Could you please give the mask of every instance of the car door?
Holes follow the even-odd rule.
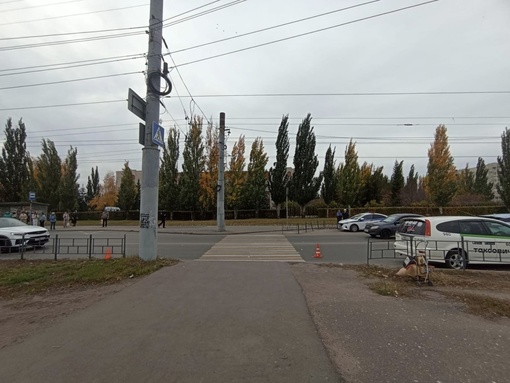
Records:
[[[489,221],[481,221],[487,233],[487,236],[483,237],[481,242],[477,248],[472,248],[475,252],[475,257],[473,260],[478,259],[483,261],[496,262],[510,262],[510,225],[503,222]]]

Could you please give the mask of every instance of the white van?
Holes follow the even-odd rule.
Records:
[[[113,212],[120,211],[122,210],[118,207],[114,207],[108,206],[103,210],[110,212]]]
[[[420,217],[407,219],[398,228],[395,237],[394,248],[396,252],[405,256],[412,254],[426,255],[430,262],[445,262],[447,267],[455,269],[463,268],[465,256],[468,264],[478,263],[482,264],[489,263],[495,264],[510,263],[510,224],[489,218],[457,216],[441,216],[439,217]]]

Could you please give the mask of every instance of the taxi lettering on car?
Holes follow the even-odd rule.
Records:
[[[407,256],[410,251],[426,255],[431,262],[445,262],[448,267],[456,269],[463,268],[465,258],[468,264],[485,263],[510,263],[510,224],[490,218],[480,217],[448,216],[426,217],[409,219],[402,223],[397,230],[395,238],[394,248],[397,253]]]

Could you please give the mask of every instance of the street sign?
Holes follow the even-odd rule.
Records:
[[[29,201],[35,201],[36,199],[36,193],[34,192],[29,192]]]
[[[137,116],[141,119],[145,121],[146,117],[146,107],[147,103],[143,100],[143,98],[138,95],[130,88],[129,87],[128,96],[128,109]]]
[[[152,139],[153,143],[159,146],[164,146],[164,128],[155,122],[153,122],[152,127]]]
[[[145,125],[141,123],[139,123],[139,142],[141,145],[145,145]]]

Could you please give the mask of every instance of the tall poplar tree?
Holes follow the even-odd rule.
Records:
[[[128,211],[133,209],[136,201],[136,197],[137,191],[136,189],[135,178],[130,167],[128,161],[126,161],[122,172],[121,181],[117,196],[117,205],[121,210],[126,212],[126,218],[127,220]]]
[[[405,185],[402,192],[402,203],[405,205],[410,205],[417,201],[418,189],[418,174],[416,173],[414,164],[412,164],[409,171],[406,181]]]
[[[448,142],[447,129],[445,125],[439,125],[436,129],[434,141],[429,149],[428,154],[429,159],[428,161],[426,183],[426,190],[431,200],[435,204],[441,209],[449,203],[457,191],[457,174],[453,159]]]
[[[95,170],[92,166],[91,170],[91,174],[92,175],[88,176],[86,189],[87,187],[87,198],[89,202],[92,198],[93,198],[99,195],[100,189],[100,180],[98,171],[98,167],[96,165]]]
[[[402,200],[402,192],[405,185],[405,181],[403,173],[403,161],[395,161],[391,178],[391,202],[392,206],[401,206]]]
[[[282,203],[286,201],[288,183],[289,181],[289,177],[287,169],[287,164],[290,144],[288,134],[288,115],[283,116],[278,130],[278,134],[276,142],[276,161],[269,170],[268,185],[271,196],[271,198],[276,205],[277,211],[277,217],[280,218],[280,207]]]
[[[200,183],[200,175],[205,169],[204,145],[202,139],[202,134],[203,122],[202,118],[195,116],[186,136],[183,153],[183,157],[182,174],[180,180],[180,198],[184,208],[192,212],[192,219],[195,218],[195,212],[200,208],[200,204],[199,200],[201,192]]]
[[[29,153],[26,149],[26,137],[27,137],[25,125],[20,118],[17,128],[13,126],[11,118],[8,118],[5,127],[5,142],[3,143],[2,154],[0,158],[0,200],[6,202],[28,201],[28,190],[26,190],[30,179],[31,169],[32,164]]]
[[[345,150],[344,164],[341,165],[338,170],[338,200],[346,206],[354,206],[357,202],[359,197],[360,183],[360,175],[361,177],[360,168],[358,162],[358,155],[356,151],[356,145],[351,139]]]
[[[170,220],[173,220],[173,212],[180,207],[179,202],[180,195],[178,161],[180,153],[179,148],[179,141],[180,135],[178,130],[174,127],[169,129],[166,145],[163,149],[162,159],[159,176],[159,204],[161,209],[168,211]]]
[[[220,154],[219,149],[219,138],[218,129],[214,128],[212,124],[208,124],[206,132],[205,147],[205,171],[202,172],[200,176],[200,182],[201,190],[200,201],[204,210],[216,213],[217,199],[217,191],[219,167],[219,158]]]
[[[507,126],[501,136],[501,141],[502,155],[497,158],[498,167],[497,170],[498,180],[499,182],[496,187],[501,199],[506,207],[510,212],[510,132]]]
[[[327,205],[334,201],[337,189],[336,165],[334,160],[336,149],[332,149],[330,144],[327,150],[325,156],[325,160],[323,169],[322,173],[323,181],[321,188],[321,196]]]
[[[473,173],[469,168],[469,164],[466,164],[466,166],[458,175],[458,188],[457,192],[466,195],[471,195],[475,193],[474,190],[475,177]]]
[[[117,199],[118,190],[117,190],[114,173],[111,171],[104,176],[103,183],[99,188],[99,194],[90,201],[89,202],[89,208],[96,210],[103,210],[107,206],[115,206]]]
[[[296,138],[296,146],[294,158],[294,172],[290,184],[290,197],[300,205],[301,215],[304,215],[304,208],[306,204],[317,197],[322,180],[322,176],[314,177],[319,163],[317,155],[315,154],[316,138],[311,125],[311,114],[308,114],[299,126]]]
[[[242,202],[242,190],[246,181],[245,164],[245,140],[244,135],[241,135],[238,140],[234,145],[232,149],[228,172],[226,174],[226,199],[228,208],[234,210],[234,219],[237,219],[239,209]]]
[[[485,164],[484,158],[479,157],[476,168],[474,180],[474,186],[473,188],[475,193],[483,196],[488,201],[493,200],[494,198],[493,188],[494,184],[488,181],[488,169]]]
[[[258,218],[259,210],[268,206],[266,192],[267,180],[265,168],[268,161],[268,157],[265,151],[262,139],[259,137],[253,142],[250,153],[250,160],[248,165],[246,181],[243,187],[242,194],[244,205],[249,209],[255,209],[257,218]]]
[[[79,203],[80,197],[78,180],[80,176],[77,173],[78,164],[77,161],[77,149],[71,146],[64,161],[62,168],[62,175],[60,185],[60,202],[59,211],[67,211],[76,210],[81,207]]]
[[[49,204],[49,209],[58,209],[60,205],[60,197],[59,193],[62,174],[62,163],[57,150],[53,141],[46,139],[42,139],[42,153],[37,159],[35,169],[36,167],[36,179],[38,186],[38,200]]]

